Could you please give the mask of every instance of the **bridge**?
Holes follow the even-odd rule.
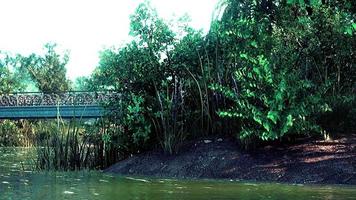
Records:
[[[0,119],[30,119],[53,118],[99,118],[105,115],[105,110],[103,104],[107,102],[119,99],[119,93],[111,91],[90,92],[82,91],[70,91],[72,92],[51,93],[29,92],[6,94],[0,94]]]

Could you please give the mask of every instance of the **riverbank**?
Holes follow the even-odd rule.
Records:
[[[295,183],[300,184],[345,184],[356,185],[356,134],[352,134],[329,141],[325,141],[320,139],[305,139],[295,143],[281,146],[281,144],[264,146],[251,151],[241,151],[233,139],[225,138],[214,138],[197,140],[185,145],[184,150],[178,155],[172,156],[164,155],[160,150],[152,151],[133,156],[110,167],[105,172],[124,175],[148,176],[164,178],[193,178],[226,179],[269,182]]]

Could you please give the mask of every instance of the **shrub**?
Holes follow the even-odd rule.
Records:
[[[9,120],[5,120],[0,122],[0,146],[21,146],[23,142],[24,137],[20,129],[17,127],[15,122]]]
[[[258,137],[263,140],[274,140],[291,133],[308,134],[312,131],[320,130],[315,121],[313,114],[318,111],[321,99],[318,93],[312,93],[313,89],[313,84],[309,81],[301,79],[296,71],[291,71],[287,67],[279,68],[273,68],[270,62],[262,55],[255,58],[245,54],[239,55],[245,64],[234,72],[233,77],[237,82],[236,87],[230,88],[219,85],[212,85],[211,88],[222,93],[233,102],[231,108],[224,110],[218,112],[221,117],[238,118],[241,122],[242,127],[239,136],[242,139]]]

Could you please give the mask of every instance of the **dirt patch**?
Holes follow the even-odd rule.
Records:
[[[203,178],[226,179],[258,181],[268,181],[294,183],[337,184],[351,184],[356,185],[356,133],[330,141],[310,139],[301,141],[298,143],[284,146],[278,145],[272,145],[261,147],[253,151],[248,152],[240,150],[234,140],[227,138],[204,139],[192,142],[186,145],[182,152],[179,155],[171,156],[164,155],[161,151],[153,151],[135,155],[108,168],[105,172],[126,175],[149,176],[169,178]]]

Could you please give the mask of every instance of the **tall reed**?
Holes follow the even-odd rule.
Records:
[[[105,130],[104,126],[98,128],[95,126],[102,123],[94,122],[96,123],[90,125],[83,123],[79,120],[74,119],[72,120],[60,123],[49,122],[45,123],[39,123],[37,127],[38,135],[36,139],[36,148],[37,152],[36,167],[39,170],[58,170],[65,171],[70,170],[93,169],[101,169],[107,166],[109,162],[106,161],[105,155],[107,155],[108,148],[106,150],[102,139],[102,135]]]

